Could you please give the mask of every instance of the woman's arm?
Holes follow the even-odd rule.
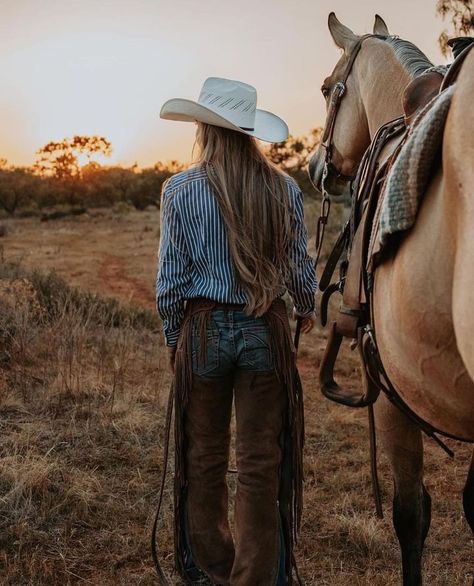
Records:
[[[315,304],[315,296],[317,285],[313,261],[309,255],[307,249],[307,232],[304,221],[303,196],[301,191],[296,184],[291,183],[289,189],[290,200],[293,213],[293,232],[292,239],[289,246],[290,270],[286,284],[289,293],[292,298],[297,316],[309,316],[314,312]]]
[[[190,269],[191,261],[188,253],[181,222],[174,205],[173,198],[165,189],[163,193],[161,207],[162,212],[158,270],[156,285],[156,298],[157,308],[163,322],[166,345],[174,348],[177,344],[181,325],[184,315],[184,303],[190,284]]]

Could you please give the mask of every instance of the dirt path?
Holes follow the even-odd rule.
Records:
[[[105,254],[102,259],[99,270],[99,277],[101,286],[107,294],[111,293],[129,303],[143,305],[149,309],[153,309],[155,304],[154,294],[148,285],[139,279],[129,275],[126,264],[123,258],[113,255]]]
[[[154,311],[154,279],[156,272],[156,252],[158,245],[158,233],[159,215],[154,212],[132,212],[124,216],[119,216],[108,210],[87,218],[67,219],[44,223],[36,219],[14,220],[9,222],[8,234],[1,242],[5,259],[19,262],[27,268],[54,271],[72,285],[104,295],[110,295],[129,303],[140,304]]]

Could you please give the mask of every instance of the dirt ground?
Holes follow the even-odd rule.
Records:
[[[383,453],[379,457],[385,519],[377,520],[371,494],[366,410],[352,410],[332,404],[321,397],[317,384],[317,372],[326,334],[319,328],[303,339],[298,361],[306,397],[305,507],[303,525],[297,556],[305,583],[309,585],[353,586],[358,585],[387,586],[401,583],[399,549],[391,522],[392,479]],[[20,261],[24,267],[43,271],[54,270],[72,285],[154,309],[154,285],[159,228],[159,214],[155,211],[122,213],[96,212],[76,218],[42,223],[35,219],[6,221],[7,235],[0,240],[0,250],[5,260]],[[452,461],[428,439],[426,444],[426,485],[433,499],[433,517],[424,557],[425,584],[436,586],[472,585],[474,573],[474,540],[462,512],[462,491],[471,452],[469,446],[449,441],[457,456]],[[1,582],[12,584],[154,584],[153,569],[147,546],[153,512],[151,504],[141,516],[133,506],[115,509],[117,518],[106,521],[111,542],[119,540],[124,553],[113,568],[104,550],[90,547],[81,561],[74,552],[63,550],[49,554],[63,559],[66,570],[60,579],[53,573],[49,579],[32,578]],[[155,459],[160,457],[164,403],[169,381],[164,365],[162,343],[155,340],[153,352],[155,384],[159,384],[160,410],[158,414],[140,412]],[[116,475],[122,474],[153,500],[159,477],[159,464],[150,462],[116,462]],[[358,377],[358,358],[347,350],[340,368],[341,382],[356,384]],[[114,483],[105,483],[101,486],[103,503],[114,498]],[[89,534],[86,526],[82,528],[82,540],[95,542],[95,531],[91,527]],[[143,473],[144,465],[149,479],[141,485],[135,476]],[[169,534],[171,513],[168,506],[165,527]],[[138,549],[128,542],[136,537],[144,547]],[[91,446],[91,457],[96,457],[97,446]],[[10,575],[22,576],[21,567],[15,575],[10,568]],[[66,566],[73,557],[76,565]]]

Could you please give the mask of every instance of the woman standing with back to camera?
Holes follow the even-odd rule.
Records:
[[[294,303],[294,317],[301,317],[301,332],[309,332],[314,324],[315,274],[307,249],[307,238],[303,216],[303,195],[295,182],[272,164],[262,152],[255,138],[276,143],[287,139],[288,128],[281,118],[256,108],[256,91],[252,86],[236,81],[210,77],[204,84],[198,102],[174,98],[163,104],[161,118],[197,122],[198,164],[172,177],[163,188],[161,231],[157,285],[157,307],[162,318],[175,387],[175,544],[176,566],[187,583],[197,583],[206,575],[215,585],[268,586],[291,584],[294,561],[292,549],[301,514],[302,486],[303,404],[286,309],[281,297],[287,288]],[[228,468],[231,410],[235,400],[237,483],[234,538],[229,528],[226,474]]]

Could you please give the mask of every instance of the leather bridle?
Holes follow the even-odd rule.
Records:
[[[325,160],[321,184],[323,194],[325,193],[324,182],[329,173],[337,178],[347,181],[353,181],[356,175],[346,175],[341,172],[332,161],[333,152],[335,148],[333,142],[333,137],[335,126],[337,116],[342,99],[346,93],[347,81],[352,70],[355,61],[362,46],[363,41],[369,38],[387,39],[385,35],[367,34],[359,38],[352,50],[342,78],[334,86],[332,90],[328,111],[326,126],[321,141],[321,145],[325,150]]]
[[[364,41],[368,38],[376,38],[386,40],[386,36],[374,34],[367,34],[360,37],[357,41],[351,52],[341,80],[337,81],[332,90],[328,111],[326,124],[321,141],[321,145],[325,150],[325,157],[323,171],[321,179],[321,191],[322,195],[321,212],[318,220],[316,234],[316,255],[314,263],[315,267],[318,263],[324,238],[325,229],[328,219],[330,211],[331,203],[330,197],[325,187],[325,183],[329,174],[344,181],[351,182],[355,179],[355,175],[346,175],[341,172],[333,162],[332,158],[335,148],[333,142],[333,137],[337,116],[342,99],[346,93],[347,81],[351,73],[354,64]]]

